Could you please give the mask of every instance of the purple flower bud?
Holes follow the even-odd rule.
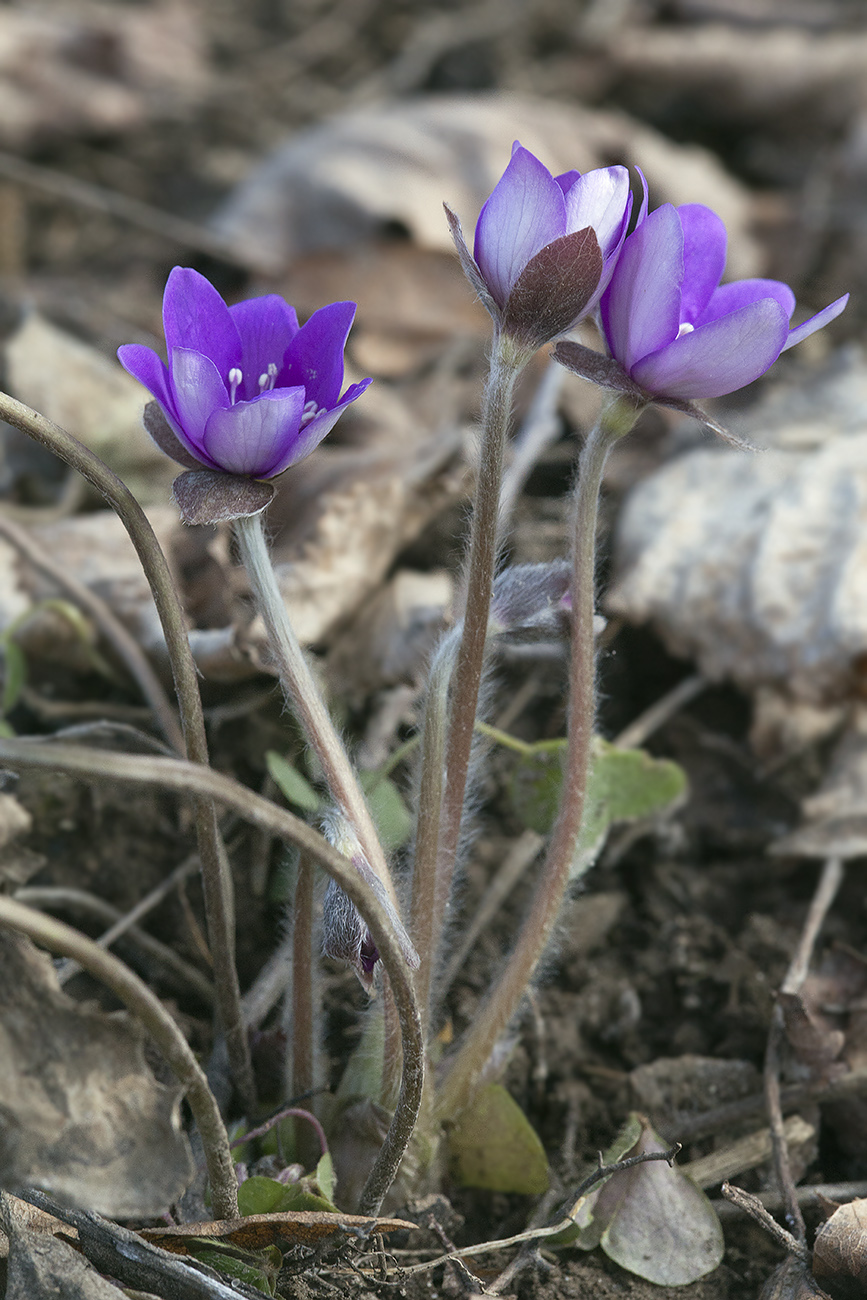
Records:
[[[275,294],[253,299],[228,307],[207,279],[192,269],[176,267],[168,277],[162,309],[169,366],[149,347],[125,344],[117,353],[122,365],[153,394],[165,420],[149,420],[148,427],[161,449],[200,476],[203,471],[255,480],[270,480],[308,455],[333,427],[343,410],[366,390],[370,379],[351,386],[341,395],[344,346],[355,312],[354,303],[334,303],[315,312],[301,328],[293,308]]]
[[[596,382],[631,395],[639,402],[656,401],[685,411],[710,423],[691,400],[721,396],[741,388],[765,373],[781,353],[836,318],[848,303],[846,294],[799,326],[789,328],[796,302],[792,290],[782,282],[758,278],[720,285],[726,258],[726,231],[720,218],[703,205],[663,206],[651,213],[626,241],[601,305],[602,325],[613,363],[572,343],[559,344],[554,355],[566,366]]]
[[[509,166],[481,210],[475,233],[474,257],[465,246],[457,219],[447,211],[464,270],[502,330],[524,348],[535,349],[571,328],[584,316],[594,310],[611,277],[627,232],[632,206],[627,168],[619,166],[554,177],[534,155],[516,143]]]
[[[548,563],[517,565],[504,569],[496,578],[493,587],[491,606],[492,631],[511,640],[525,641],[565,635],[568,625],[569,593],[572,567],[565,561],[555,561]]]

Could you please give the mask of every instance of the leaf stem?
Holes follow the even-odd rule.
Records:
[[[11,899],[0,896],[0,923],[27,935],[37,943],[71,958],[110,989],[144,1024],[184,1089],[202,1139],[217,1219],[239,1218],[236,1178],[228,1138],[219,1108],[200,1065],[177,1025],[147,985],[116,957],[70,926]]]
[[[571,651],[567,762],[560,810],[531,906],[510,957],[450,1063],[437,1094],[436,1111],[440,1117],[453,1117],[466,1105],[497,1042],[514,1015],[554,929],[565,892],[583,815],[595,708],[594,599],[596,539],[599,493],[606,459],[612,444],[629,430],[639,414],[634,404],[617,397],[605,405],[582,450],[572,512]]]
[[[190,648],[184,615],[169,567],[146,514],[121,480],[89,449],[60,426],[4,393],[0,393],[0,417],[51,451],[90,482],[114,510],[128,532],[152,592],[165,637],[181,719],[187,754],[191,761],[207,767],[209,759],[197,672]],[[245,1108],[255,1104],[255,1090],[249,1048],[241,1017],[240,993],[235,965],[234,921],[232,885],[213,805],[206,800],[194,800],[196,833],[202,869],[203,892],[219,1019],[224,1033],[232,1073]]]

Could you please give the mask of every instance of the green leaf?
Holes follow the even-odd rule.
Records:
[[[414,825],[413,818],[397,786],[390,778],[383,776],[377,771],[361,771],[359,775],[360,783],[366,795],[371,814],[384,849],[390,853],[401,847],[410,840]]]
[[[335,1186],[335,1177],[332,1157],[328,1151],[320,1158],[315,1173],[315,1180],[323,1196],[330,1202],[334,1200]]]
[[[284,1207],[279,1205],[287,1189],[286,1185],[274,1179],[259,1175],[253,1175],[245,1180],[239,1187],[238,1192],[239,1211],[242,1216],[273,1213]]]
[[[550,1185],[546,1156],[540,1140],[521,1109],[507,1091],[500,1084],[489,1084],[481,1088],[449,1133],[447,1141],[452,1176],[462,1185],[503,1192],[514,1192],[532,1195],[546,1191]]]
[[[12,639],[7,637],[3,647],[5,663],[5,670],[2,697],[0,701],[0,710],[4,715],[9,713],[16,705],[27,679],[27,667],[25,655],[18,644]]]
[[[671,760],[655,759],[640,749],[622,749],[596,736],[594,740],[583,822],[576,848],[571,877],[576,880],[593,864],[602,848],[607,832],[613,823],[647,817],[669,806],[686,791],[686,778],[681,768]],[[559,740],[533,746],[533,752],[518,759],[513,773],[511,790],[513,806],[526,825],[540,834],[547,834],[552,828],[560,803],[567,741]]]
[[[269,773],[281,792],[289,803],[305,812],[316,813],[321,809],[322,801],[317,793],[303,775],[281,755],[274,751],[268,751],[265,756]]]
[[[240,1251],[226,1247],[216,1240],[190,1244],[191,1253],[201,1262],[208,1265],[224,1276],[240,1280],[270,1296],[276,1296],[276,1283],[282,1263],[282,1255],[277,1247],[269,1247],[260,1252]]]
[[[331,1201],[311,1190],[309,1179],[303,1179],[298,1183],[287,1185],[284,1189],[284,1196],[276,1208],[276,1212],[315,1211],[322,1211],[332,1213],[338,1213],[337,1208]]]

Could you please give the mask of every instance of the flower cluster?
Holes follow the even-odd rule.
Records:
[[[648,215],[646,185],[633,232],[627,236],[632,208],[627,169],[614,167],[554,177],[529,151],[516,144],[508,167],[482,209],[476,226],[473,257],[468,252],[455,217],[449,216],[464,269],[504,335],[528,350],[562,335],[597,308],[609,358],[571,342],[558,342],[555,355],[564,365],[591,380],[633,397],[639,404],[654,400],[695,412],[691,400],[728,394],[761,376],[785,350],[834,319],[846,307],[847,294],[796,328],[789,328],[796,302],[788,285],[761,278],[721,285],[726,257],[726,231],[720,218],[704,205],[662,206]]]

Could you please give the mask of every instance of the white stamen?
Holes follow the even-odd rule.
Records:
[[[694,326],[688,322],[684,322],[680,325],[677,337],[679,338],[694,331]]]
[[[235,405],[238,386],[243,382],[243,373],[238,367],[232,367],[228,373],[228,379],[230,391],[230,400],[231,404]]]
[[[319,415],[323,413],[325,408],[319,408],[314,400],[311,399],[306,402],[302,412],[301,423],[301,427],[303,427]]]
[[[278,368],[276,364],[272,362],[267,365],[267,371],[259,376],[258,383],[260,392],[274,389],[276,379],[278,372]]]

